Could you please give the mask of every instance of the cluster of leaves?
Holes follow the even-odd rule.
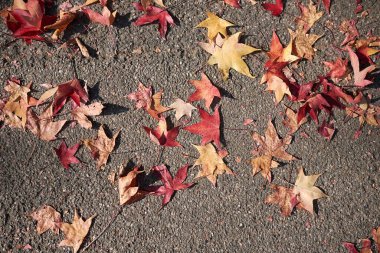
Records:
[[[372,242],[373,241],[376,245],[377,251],[374,252],[380,252],[380,227],[372,229],[371,233],[372,237],[372,241],[368,238],[366,239],[362,239],[361,242],[362,245],[359,251],[355,245],[355,244],[347,242],[344,242],[343,245],[349,252],[350,253],[373,253],[372,248],[373,250]]]
[[[289,30],[290,40],[285,49],[274,31],[261,84],[267,83],[267,91],[274,93],[276,105],[286,98],[292,103],[292,107],[286,107],[283,124],[290,129],[282,140],[278,135],[273,123],[269,120],[265,136],[253,131],[252,137],[256,144],[251,161],[252,172],[255,176],[259,171],[268,182],[272,182],[272,169],[278,167],[280,162],[298,160],[286,151],[292,140],[292,135],[311,118],[318,125],[323,114],[323,121],[318,128],[318,132],[327,139],[331,139],[334,133],[334,123],[331,119],[335,109],[345,110],[348,117],[359,118],[360,127],[354,137],[358,137],[364,124],[380,126],[380,107],[371,103],[371,96],[365,92],[371,87],[375,65],[370,57],[379,52],[380,41],[379,37],[359,38],[355,20],[344,21],[339,29],[346,35],[340,50],[348,53],[348,58],[323,63],[330,69],[328,73],[311,82],[301,84],[293,76],[298,63],[304,60],[312,61],[316,51],[314,44],[322,35],[311,34],[312,27],[323,15],[311,1],[307,6],[297,3],[301,13],[296,19],[296,31]],[[143,127],[152,142],[161,147],[161,153],[166,148],[184,147],[176,140],[182,129],[201,136],[200,145],[193,145],[200,155],[192,165],[201,167],[195,179],[206,177],[215,187],[218,175],[235,173],[222,161],[228,154],[220,139],[220,106],[221,94],[203,72],[200,80],[189,80],[196,90],[185,101],[177,97],[168,107],[161,104],[163,92],[154,92],[152,87],[147,87],[140,83],[137,90],[126,97],[136,102],[136,108],[146,111],[158,123],[155,128]],[[0,120],[10,127],[28,129],[39,138],[46,141],[54,140],[68,120],[62,118],[66,115],[70,115],[71,126],[78,124],[86,129],[93,128],[88,116],[100,115],[104,106],[97,102],[89,104],[87,89],[76,79],[59,84],[43,93],[39,99],[30,96],[31,84],[22,87],[20,80],[13,78],[8,81],[4,89],[5,93],[0,100]],[[61,33],[84,13],[91,21],[110,26],[114,21],[116,14],[107,7],[107,0],[88,0],[81,6],[72,6],[68,1],[61,5],[58,19],[45,15],[45,0],[15,0],[13,6],[0,13],[15,38],[24,39],[28,44],[32,40],[46,40],[43,36],[46,30],[54,29],[52,40],[58,40]],[[231,68],[246,76],[253,78],[249,68],[244,60],[247,55],[261,50],[239,42],[241,32],[230,35],[228,29],[235,25],[207,11],[207,19],[198,24],[198,28],[207,28],[207,41],[198,43],[210,56],[208,65],[217,65],[224,80],[228,80]],[[175,191],[187,189],[194,186],[194,182],[185,183],[189,168],[187,164],[178,169],[174,179],[165,163],[151,167],[152,174],[158,175],[162,184],[144,186],[143,182],[149,181],[140,165],[133,168],[120,168],[118,177],[119,199],[120,206],[129,205],[150,195],[163,196],[162,207],[169,203]],[[326,196],[315,184],[321,174],[306,176],[301,167],[292,188],[271,184],[272,194],[265,199],[265,203],[278,205],[283,216],[290,216],[295,208],[314,213],[313,201]],[[56,233],[63,231],[66,237],[59,245],[73,247],[76,253],[87,234],[94,216],[84,222],[75,211],[73,224],[63,223],[60,214],[49,206],[44,206],[31,215],[37,222],[37,232],[41,234],[49,229]],[[97,163],[96,167],[100,169],[104,166],[113,150],[120,130],[115,133],[112,138],[108,138],[102,125],[96,137],[84,140],[68,148],[64,140],[55,151],[63,167],[67,169],[73,164],[81,163],[75,154],[82,143],[88,148]],[[143,0],[131,4],[144,14],[133,23],[138,26],[157,23],[160,36],[165,39],[169,26],[174,24],[174,20],[162,0]],[[263,2],[262,7],[279,17],[284,10],[283,0],[276,0],[276,4]],[[189,126],[193,110],[197,110],[201,121]],[[87,7],[98,2],[103,8],[101,15]],[[227,4],[237,8],[241,7],[238,0],[223,0]],[[373,239],[379,247],[379,229],[373,231]],[[362,252],[369,252],[371,241],[364,241]],[[205,109],[195,107],[190,103],[203,100]],[[322,0],[326,10],[330,12],[330,0]],[[358,252],[353,244],[345,243],[352,252]],[[42,113],[37,114],[41,104],[47,104]],[[344,85],[343,82],[349,82],[353,74],[353,85]],[[356,13],[363,10],[358,0]],[[175,115],[169,115],[170,111],[175,111]],[[81,41],[76,40],[78,47]]]
[[[37,221],[37,225],[36,229],[39,236],[49,230],[50,230],[55,234],[59,234],[60,229],[64,233],[65,239],[61,241],[59,245],[60,247],[64,246],[73,248],[74,253],[78,252],[79,248],[80,248],[83,241],[88,233],[92,223],[92,219],[97,215],[93,215],[85,221],[78,215],[77,211],[76,209],[73,220],[72,224],[63,222],[62,219],[61,214],[54,209],[54,208],[50,206],[44,205],[37,210],[30,214],[31,218]]]

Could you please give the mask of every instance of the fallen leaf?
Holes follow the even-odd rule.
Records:
[[[136,167],[132,170],[128,171],[121,166],[119,173],[118,185],[119,189],[119,204],[122,205],[126,205],[131,204],[144,198],[148,193],[149,192],[142,191],[139,187],[137,178],[138,176],[142,171],[141,170],[140,172],[138,167]]]
[[[152,6],[148,6],[145,10],[144,7],[139,3],[132,3],[132,4],[136,9],[140,11],[144,11],[145,13],[144,15],[139,17],[134,23],[135,25],[140,26],[153,23],[157,21],[159,25],[158,28],[161,38],[165,38],[168,28],[168,24],[173,25],[174,25],[174,21],[169,12],[164,9]]]
[[[96,102],[89,105],[86,105],[81,103],[79,107],[77,107],[71,111],[72,120],[74,120],[78,122],[78,124],[87,129],[93,128],[92,127],[92,122],[86,117],[89,116],[93,116],[100,115],[104,107],[100,102]]]
[[[138,109],[142,108],[146,110],[149,108],[152,102],[152,86],[146,87],[140,82],[138,85],[138,88],[136,92],[133,92],[127,95],[127,98],[131,100],[136,101],[136,108]]]
[[[225,3],[233,7],[237,8],[241,8],[240,3],[239,5],[239,0],[224,0]]]
[[[61,10],[59,15],[59,19],[54,23],[50,25],[45,26],[44,29],[47,30],[53,29],[55,30],[52,36],[53,41],[54,40],[58,40],[59,37],[62,32],[66,30],[68,26],[72,23],[77,16],[77,14],[76,12],[64,11]]]
[[[79,249],[85,238],[88,233],[92,223],[92,219],[97,215],[94,215],[89,218],[85,221],[80,217],[79,216],[76,210],[75,211],[75,212],[72,224],[66,223],[62,223],[60,228],[64,234],[65,235],[65,239],[60,242],[59,247],[73,247],[73,251],[74,253],[78,252]]]
[[[57,86],[58,88],[55,94],[54,100],[53,101],[54,115],[58,113],[65,104],[68,98],[69,98],[73,101],[73,105],[78,106],[80,106],[81,101],[85,103],[88,101],[88,94],[86,90],[82,87],[79,80],[78,79],[74,79],[61,84]],[[48,89],[43,95],[48,92],[50,91]]]
[[[371,246],[371,241],[368,239],[363,239],[361,240],[362,246],[359,252],[356,247],[353,243],[344,242],[343,245],[349,252],[350,253],[372,253]]]
[[[305,6],[301,3],[299,3],[299,7],[301,12],[301,16],[297,17],[296,21],[297,25],[297,30],[303,30],[305,33],[310,30],[313,25],[322,17],[323,13],[324,12],[317,12],[316,5],[310,0],[308,5],[307,7]]]
[[[60,213],[56,211],[53,207],[46,205],[44,205],[34,212],[29,215],[33,218],[33,219],[37,221],[37,226],[36,230],[39,235],[44,233],[45,232],[50,229],[51,230],[56,234],[60,233],[59,232],[60,223],[62,222]]]
[[[270,59],[270,61],[275,62],[288,62],[290,63],[299,59],[299,57],[292,55],[293,47],[293,40],[291,39],[288,45],[284,49],[283,47],[276,33],[276,32],[273,31],[271,44],[270,46],[270,50],[267,54]]]
[[[287,127],[289,128],[289,130],[288,134],[291,135],[298,131],[301,125],[307,122],[307,118],[303,118],[300,122],[298,122],[297,117],[298,117],[296,112],[289,108],[286,108],[285,112],[286,116],[286,120],[285,118],[282,123]]]
[[[276,104],[277,104],[282,100],[285,95],[291,96],[292,95],[287,84],[280,78],[274,75],[272,75],[267,81],[267,85],[268,85],[266,90],[269,91],[274,92]]]
[[[288,29],[292,39],[293,39],[297,56],[300,57],[305,58],[311,61],[316,51],[313,47],[314,43],[323,36],[312,34],[308,34],[303,30],[298,28],[295,32],[289,29]]]
[[[28,110],[27,115],[27,123],[26,127],[35,135],[41,139],[47,141],[56,140],[56,134],[58,134],[66,122],[66,120],[53,121],[53,108],[51,103],[39,116],[32,110]]]
[[[63,139],[59,147],[58,148],[54,148],[55,152],[59,159],[61,163],[64,167],[65,169],[69,169],[71,163],[72,164],[79,164],[80,162],[75,156],[75,154],[80,146],[82,144],[78,143],[73,146],[69,148],[68,149],[64,140]]]
[[[43,27],[51,24],[55,22],[56,16],[49,16],[45,15],[45,2],[41,0],[29,0],[25,3],[20,1],[15,1],[13,7],[8,11],[5,19],[8,29],[12,31],[14,37],[24,39],[29,45],[32,40],[39,40],[41,41],[46,40],[40,35],[44,32]]]
[[[318,133],[320,133],[323,137],[329,141],[330,141],[333,136],[335,132],[335,128],[333,122],[331,122],[327,123],[325,119],[320,126],[318,128]]]
[[[277,158],[286,161],[296,160],[298,159],[286,152],[287,147],[291,143],[292,137],[288,135],[283,139],[279,139],[278,135],[274,126],[271,120],[269,119],[265,136],[261,136],[256,132],[252,133],[252,137],[258,146],[254,151],[255,154],[259,155],[258,157],[252,158],[251,162],[252,168],[252,172],[255,176],[259,172],[261,172],[262,176],[270,182],[272,181],[271,168],[276,168],[279,164],[275,161],[273,161],[273,158]]]
[[[322,2],[327,12],[330,13],[330,10],[331,0],[322,0]]]
[[[308,211],[313,215],[314,211],[313,201],[323,197],[327,197],[327,195],[322,192],[318,187],[314,186],[315,183],[321,174],[313,175],[309,176],[305,176],[303,168],[300,168],[299,171],[295,184],[293,191],[294,194],[299,195],[299,199],[300,203],[296,206],[303,209],[304,209]]]
[[[158,126],[154,129],[148,128],[149,127],[144,127],[144,129],[147,133],[152,141],[158,145],[162,146],[171,147],[181,147],[181,144],[176,141],[179,131],[179,127],[175,127],[169,130],[167,128],[167,123],[166,118],[161,117],[159,120]]]
[[[273,184],[272,183],[270,187],[273,192],[272,194],[266,197],[265,202],[267,204],[275,204],[280,206],[281,214],[286,217],[290,216],[294,208],[299,202],[296,195],[293,193],[293,189],[288,188],[281,186]]]
[[[153,171],[157,171],[160,175],[160,180],[162,181],[163,185],[156,187],[152,193],[156,195],[163,195],[164,197],[162,201],[162,207],[163,207],[168,203],[169,203],[174,193],[177,191],[186,189],[194,185],[194,183],[183,183],[187,177],[188,165],[186,165],[180,168],[177,172],[174,178],[174,180],[172,176],[165,165],[162,165],[164,164],[153,167]]]
[[[324,63],[330,70],[330,71],[327,75],[331,77],[332,78],[336,78],[341,79],[345,77],[347,75],[348,71],[347,67],[348,61],[347,59],[343,60],[342,58],[337,58],[335,62],[324,62]]]
[[[280,16],[283,10],[283,1],[281,0],[277,0],[274,2],[276,2],[275,4],[271,3],[262,3],[263,8],[268,11],[269,11],[275,16]]]
[[[201,122],[185,127],[183,129],[192,133],[197,134],[202,136],[201,144],[204,145],[210,142],[214,141],[214,142],[219,149],[221,147],[220,136],[220,123],[219,106],[216,106],[215,110],[213,115],[208,114],[207,112],[200,108],[198,108],[200,114],[201,120]]]
[[[89,52],[87,48],[77,36],[75,39],[75,41],[77,45],[80,50],[81,54],[86,58],[89,58],[90,56]]]
[[[341,46],[343,46],[350,42],[355,40],[359,35],[359,33],[356,27],[356,20],[354,19],[350,20],[344,20],[341,24],[339,28],[340,28],[340,32],[344,33],[346,37],[345,38],[343,42],[342,41]]]
[[[197,89],[194,93],[189,96],[188,101],[191,102],[202,100],[206,101],[205,102],[205,105],[208,110],[210,110],[211,105],[214,100],[215,97],[220,98],[221,98],[221,95],[217,87],[215,87],[204,73],[201,73],[201,80],[192,80],[188,81]]]
[[[116,17],[117,11],[112,12],[105,6],[104,6],[101,14],[94,11],[88,8],[86,8],[82,10],[88,17],[92,22],[98,23],[106,26],[110,26],[113,24]]]
[[[193,110],[197,109],[192,105],[189,103],[184,102],[182,99],[179,99],[177,98],[174,103],[172,103],[169,107],[175,110],[176,111],[175,116],[176,120],[178,120],[184,116],[191,118],[192,110]]]
[[[213,65],[217,64],[220,71],[222,72],[224,80],[227,80],[229,75],[229,71],[231,68],[249,77],[253,78],[247,65],[242,58],[244,56],[260,50],[244,44],[238,42],[241,34],[241,31],[230,36],[226,39],[221,47],[217,47],[213,55],[208,59],[208,64]]]
[[[97,161],[97,170],[101,169],[102,166],[106,165],[109,156],[113,150],[115,145],[116,138],[117,138],[121,130],[117,131],[112,138],[108,138],[104,130],[103,125],[101,125],[98,131],[98,136],[94,139],[87,139],[83,141],[84,145],[90,150],[92,155]]]
[[[365,79],[368,73],[372,72],[376,67],[376,65],[371,65],[360,71],[360,65],[358,57],[352,49],[348,46],[346,48],[349,53],[351,64],[352,67],[354,72],[354,85],[358,86],[359,87],[364,87],[373,83],[372,81],[368,80]]]
[[[200,23],[195,27],[200,28],[207,28],[208,30],[208,37],[211,41],[215,39],[218,34],[219,33],[224,36],[224,39],[228,37],[227,28],[235,25],[225,20],[220,18],[214,14],[210,12],[205,13],[207,14],[208,18]]]
[[[231,169],[227,167],[222,158],[216,151],[214,146],[210,143],[200,146],[193,145],[198,151],[200,155],[198,159],[195,162],[193,166],[201,165],[201,169],[198,173],[195,179],[205,177],[215,186],[217,181],[217,176],[225,173],[230,174],[234,174]]]

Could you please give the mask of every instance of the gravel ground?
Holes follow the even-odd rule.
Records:
[[[101,123],[112,132],[122,128],[116,147],[103,171],[97,171],[94,162],[85,148],[81,148],[77,154],[83,164],[66,171],[62,168],[53,151],[60,141],[43,142],[30,133],[5,127],[0,130],[1,155],[0,180],[0,252],[17,252],[17,245],[31,244],[34,252],[70,252],[70,248],[61,248],[57,246],[63,236],[48,232],[40,236],[35,231],[35,224],[27,214],[44,204],[50,204],[62,213],[64,221],[71,221],[76,207],[84,218],[97,214],[85,244],[98,235],[111,218],[118,205],[118,188],[107,180],[107,175],[129,160],[141,162],[147,170],[156,163],[158,148],[147,136],[141,126],[154,126],[155,122],[124,96],[135,90],[139,81],[158,90],[164,89],[166,99],[162,101],[167,106],[177,97],[185,99],[194,91],[188,80],[200,78],[200,68],[224,91],[221,107],[224,128],[239,128],[246,117],[256,119],[258,131],[263,134],[269,117],[274,118],[279,133],[283,137],[287,130],[281,124],[283,107],[274,105],[273,96],[265,91],[265,86],[259,84],[266,58],[264,52],[248,56],[246,61],[257,78],[251,79],[232,71],[229,80],[224,82],[215,67],[205,65],[208,55],[196,43],[205,39],[206,30],[193,28],[206,17],[206,12],[223,13],[222,17],[238,25],[231,32],[244,31],[243,42],[266,51],[274,29],[284,43],[289,40],[287,28],[295,28],[294,18],[299,13],[294,1],[286,1],[285,13],[278,19],[263,10],[259,4],[253,6],[243,0],[243,9],[224,8],[221,1],[202,0],[186,1],[166,0],[167,6],[173,6],[171,13],[178,19],[177,25],[170,29],[166,40],[160,39],[155,26],[136,27],[130,23],[139,15],[127,1],[118,0],[112,6],[120,13],[113,28],[90,24],[90,31],[81,36],[93,57],[87,60],[79,55],[70,60],[67,51],[35,41],[30,47],[20,40],[0,50],[0,63],[1,89],[9,77],[16,76],[33,83],[36,90],[41,90],[38,84],[49,82],[56,84],[72,79],[75,74],[89,86],[91,100],[106,103],[104,114],[94,117],[95,129],[67,128],[59,134],[70,146],[82,139],[93,137]],[[87,252],[333,252],[347,252],[341,245],[343,241],[354,241],[368,237],[371,229],[380,225],[379,214],[380,193],[379,129],[365,127],[361,137],[354,141],[353,136],[359,124],[355,119],[343,124],[344,115],[338,112],[336,126],[338,131],[330,143],[316,133],[316,125],[312,123],[305,125],[302,130],[309,134],[311,138],[304,138],[297,134],[287,151],[302,159],[285,164],[274,171],[274,183],[286,185],[283,179],[291,177],[291,183],[295,180],[297,167],[302,166],[308,175],[322,173],[317,185],[330,196],[318,202],[318,216],[300,210],[287,219],[282,217],[277,206],[270,206],[263,203],[270,189],[261,176],[252,177],[248,162],[254,143],[248,131],[224,130],[222,139],[230,154],[226,160],[237,176],[220,175],[216,189],[206,180],[202,180],[190,190],[178,192],[166,207],[160,211],[161,198],[150,197],[127,207],[100,239]],[[338,54],[330,45],[338,45],[344,38],[338,28],[342,20],[354,18],[355,0],[333,1],[330,15],[324,15],[311,32],[326,35],[316,43],[317,53],[313,61],[300,63],[298,71],[305,73],[305,82],[325,73],[321,62],[334,60]],[[184,148],[167,148],[161,160],[174,171],[186,163],[193,163],[194,159],[181,156],[183,152],[197,157],[197,151],[190,145],[199,143],[200,137],[182,131],[178,139]],[[369,8],[369,16],[358,23],[358,30],[365,36],[371,29],[375,35],[380,35],[379,19],[380,1],[364,1],[365,8]],[[82,22],[66,33],[67,38],[86,24]],[[323,26],[328,19],[335,24],[332,33]],[[10,42],[13,38],[1,35],[0,46]],[[195,168],[190,171],[189,181],[198,172]],[[10,4],[9,0],[0,2],[0,8]],[[132,50],[140,48],[143,53],[135,54]],[[241,157],[243,162],[237,164],[236,157]],[[6,31],[5,25],[1,25],[1,30]],[[198,122],[198,115],[191,121]]]

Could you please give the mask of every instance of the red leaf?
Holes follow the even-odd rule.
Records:
[[[159,120],[158,126],[154,129],[148,128],[149,127],[144,127],[144,129],[148,134],[151,140],[158,145],[162,146],[171,147],[181,147],[181,144],[176,141],[175,139],[177,138],[179,131],[179,127],[175,127],[169,130],[167,128],[167,124],[166,119],[162,117]]]
[[[237,8],[241,8],[240,3],[239,5],[239,0],[224,0],[225,3],[233,7]]]
[[[217,106],[213,115],[208,114],[204,109],[198,108],[200,114],[201,120],[201,122],[188,126],[184,128],[183,129],[195,134],[201,135],[202,137],[201,145],[204,145],[212,141],[214,141],[217,147],[219,148],[221,147],[220,136],[220,125],[219,106]]]
[[[167,32],[168,27],[167,29],[168,23],[174,26],[174,21],[170,14],[164,9],[159,8],[154,6],[147,6],[146,11],[140,3],[132,3],[135,8],[140,11],[144,11],[145,13],[144,15],[139,17],[134,23],[135,25],[140,26],[148,24],[150,24],[157,21],[159,25],[158,29],[161,37],[164,38]]]
[[[8,11],[8,15],[6,18],[6,22],[8,29],[10,29],[15,37],[23,39],[29,44],[32,40],[44,40],[44,38],[39,34],[43,33],[43,27],[50,24],[54,23],[56,16],[45,16],[44,11],[44,6],[45,4],[43,0],[30,0],[25,3],[25,9],[21,9],[19,6],[15,6],[12,10]]]
[[[194,185],[194,183],[183,183],[187,177],[188,165],[183,166],[183,167],[178,170],[174,179],[168,170],[165,165],[154,166],[153,170],[159,172],[161,177],[161,181],[163,182],[163,186],[155,187],[155,189],[152,194],[159,195],[164,195],[163,201],[162,202],[162,206],[165,206],[171,199],[174,192],[179,190],[183,190],[190,187]]]
[[[330,10],[331,0],[322,0],[322,2],[327,12],[330,13]]]
[[[272,12],[272,15],[276,16],[280,16],[283,10],[283,1],[281,0],[276,0],[276,2],[275,4],[271,3],[263,3],[262,5],[265,10]]]
[[[60,148],[54,148],[55,151],[61,163],[65,169],[69,169],[71,163],[72,164],[77,164],[81,162],[75,157],[75,153],[76,153],[81,144],[79,143],[78,143],[73,146],[69,148],[68,149],[64,140],[63,140],[59,147]]]
[[[348,50],[351,62],[351,65],[353,69],[354,73],[354,85],[361,87],[364,87],[373,83],[374,82],[365,79],[365,78],[367,74],[368,73],[374,70],[376,67],[375,65],[371,65],[360,71],[360,65],[358,57],[354,52],[348,45],[346,48]]]
[[[80,106],[81,99],[84,103],[88,101],[88,95],[81,85],[78,79],[74,79],[62,84],[59,84],[53,103],[54,112],[53,113],[54,115],[58,113],[58,112],[65,104],[68,98],[71,98],[74,103],[73,102],[74,107]]]
[[[337,58],[335,62],[324,62],[324,63],[330,70],[330,71],[327,75],[331,77],[332,78],[341,78],[345,77],[347,73],[347,69],[348,59],[344,60],[340,58]]]
[[[102,24],[108,26],[112,25],[114,22],[116,15],[117,12],[115,11],[111,13],[111,11],[105,6],[104,6],[101,14],[98,13],[88,8],[84,9],[83,10],[83,11],[88,17],[91,21]]]
[[[318,132],[324,137],[328,140],[330,141],[333,136],[335,132],[335,128],[333,123],[332,122],[328,123],[324,120],[321,126],[318,127]]]
[[[218,89],[215,87],[204,73],[201,73],[201,80],[192,80],[188,81],[196,88],[196,90],[193,94],[192,93],[188,99],[189,102],[192,102],[201,100],[205,100],[205,105],[208,110],[210,110],[210,107],[215,97],[221,98],[221,95]]]

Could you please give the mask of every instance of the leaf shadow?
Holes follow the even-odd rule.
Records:
[[[110,103],[106,103],[105,102],[103,110],[101,115],[115,115],[128,112],[130,109],[127,107],[126,107],[119,105]]]
[[[223,145],[226,146],[225,132],[224,129],[224,117],[220,106],[219,108],[220,124],[220,140]]]
[[[100,82],[97,82],[94,86],[90,87],[88,87],[88,93],[90,98],[95,100],[99,100],[103,102],[104,101],[102,97],[101,97],[99,93],[100,91]]]
[[[120,29],[124,28],[129,27],[132,23],[130,19],[131,15],[132,14],[129,13],[121,15],[119,14],[117,15],[114,23],[113,24],[115,27]]]

